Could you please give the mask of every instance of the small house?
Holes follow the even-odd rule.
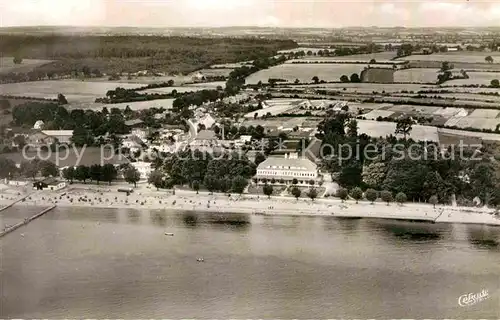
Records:
[[[46,179],[38,181],[36,181],[33,185],[33,189],[38,190],[46,190],[55,191],[60,190],[66,187],[66,183],[57,181],[57,179],[53,178],[46,178]]]

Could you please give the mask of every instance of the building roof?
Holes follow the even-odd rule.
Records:
[[[125,122],[125,125],[128,126],[133,126],[141,124],[143,124],[143,121],[139,119],[133,119],[135,120],[130,120]]]
[[[196,140],[216,140],[217,138],[215,132],[211,130],[201,130],[197,135],[195,139]]]
[[[48,136],[67,136],[72,137],[73,135],[73,130],[42,130],[41,132]]]
[[[293,159],[288,158],[268,157],[267,159],[258,165],[258,170],[275,169],[291,170],[296,171],[317,171],[317,166],[313,162],[308,159],[303,158]]]

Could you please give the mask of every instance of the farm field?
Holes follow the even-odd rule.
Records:
[[[23,96],[38,98],[56,99],[59,93],[64,94],[69,103],[76,102],[94,102],[96,98],[104,97],[107,91],[116,89],[116,87],[120,87],[128,89],[138,88],[147,84],[142,83],[138,83],[130,84],[114,82],[100,82],[69,80],[56,80],[52,81],[37,81],[20,83],[0,84],[0,95]]]
[[[499,79],[500,81],[500,73],[490,72],[468,72],[467,74],[469,75],[469,79],[461,79],[451,80],[445,83],[445,84],[450,85],[490,85],[492,79]]]
[[[361,134],[366,134],[372,137],[385,137],[389,135],[394,135],[396,127],[396,123],[390,122],[386,122],[366,120],[358,120],[358,132]],[[412,130],[409,136],[413,139],[419,141],[438,141],[438,131],[436,127],[429,126],[415,125]]]
[[[495,141],[500,141],[500,134],[487,133],[479,132],[464,131],[455,129],[451,129],[439,128],[438,130],[439,134],[453,135],[473,138],[479,138],[484,140]]]
[[[108,109],[115,108],[124,109],[128,106],[133,110],[140,110],[152,108],[154,107],[159,108],[163,107],[163,108],[168,110],[172,108],[174,99],[160,99],[156,100],[135,102],[131,102],[112,104],[106,104],[91,102],[93,103],[78,102],[80,103],[71,103],[68,105],[68,109],[82,109],[101,110],[104,106]]]
[[[208,85],[204,86],[202,84],[198,85],[194,85],[178,86],[173,87],[157,88],[144,90],[140,91],[141,93],[154,94],[166,94],[170,93],[174,90],[175,90],[179,93],[189,92],[193,92],[205,90],[212,90],[216,89],[217,86]]]
[[[304,89],[321,89],[340,90],[342,91],[345,87],[347,92],[371,93],[374,91],[380,92],[384,91],[389,93],[389,92],[414,91],[415,93],[420,90],[424,90],[437,89],[437,87],[432,85],[408,84],[387,84],[365,83],[327,83],[323,84],[299,85],[289,86],[289,88]]]
[[[482,63],[489,64],[485,61],[485,57],[490,56],[494,59],[494,64],[500,63],[500,53],[496,52],[482,52],[478,53],[466,52],[455,52],[446,54],[440,53],[441,54],[418,55],[413,55],[405,57],[398,58],[397,60],[415,61],[437,61],[442,62],[447,61],[453,63],[453,62],[462,63]]]
[[[362,64],[287,64],[283,64],[268,69],[262,70],[247,77],[245,82],[248,84],[256,84],[260,81],[263,83],[267,83],[269,78],[284,79],[292,83],[297,79],[302,82],[311,83],[314,76],[318,76],[320,80],[329,81],[338,81],[343,74],[349,76],[354,73],[360,73],[366,65]]]
[[[407,82],[408,83],[437,83],[437,77],[439,69],[423,68],[413,68],[409,69],[399,70],[394,73],[394,82],[401,83]]]
[[[23,73],[32,71],[35,68],[39,66],[53,62],[52,60],[27,59],[23,59],[21,64],[14,64],[13,57],[0,57],[0,73],[19,72],[23,72]]]
[[[486,129],[495,130],[500,123],[500,119],[495,119],[476,117],[472,117],[469,116],[465,117],[454,117],[448,120],[444,125],[452,127],[454,126],[460,128],[471,128]]]
[[[198,73],[200,73],[207,77],[219,77],[221,76],[228,77],[229,75],[234,69],[230,68],[219,68],[215,69],[202,69],[190,74],[190,76],[192,76]]]
[[[442,94],[437,94],[439,96],[449,98],[453,98],[463,100],[485,101],[491,101],[500,102],[500,94],[499,96],[491,95],[484,95],[469,93],[446,93]],[[437,95],[436,94],[429,94],[429,96],[432,96]]]

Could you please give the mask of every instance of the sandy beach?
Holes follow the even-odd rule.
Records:
[[[350,201],[343,202],[337,199],[325,198],[313,200],[276,196],[269,198],[264,195],[233,195],[229,197],[223,194],[210,194],[204,191],[197,194],[193,191],[181,190],[176,190],[174,196],[171,190],[166,190],[157,191],[145,185],[141,185],[128,196],[124,193],[118,192],[116,186],[91,186],[80,185],[67,188],[57,192],[28,190],[3,186],[0,190],[0,209],[26,196],[25,200],[14,204],[18,206],[32,206],[45,207],[54,205],[62,207],[117,208],[182,210],[186,211],[241,213],[268,215],[307,216],[330,216],[352,218],[379,218],[451,223],[468,223],[500,226],[500,217],[494,215],[494,210],[490,208],[480,208],[440,206],[435,207],[426,204],[408,203],[401,205],[394,203],[388,204],[380,202],[372,203],[364,201],[357,203]]]

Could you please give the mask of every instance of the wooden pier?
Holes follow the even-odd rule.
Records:
[[[42,216],[46,213],[52,210],[57,206],[55,205],[45,209],[39,213],[27,218],[20,222],[14,225],[7,228],[1,232],[0,233],[0,238],[12,232],[34,220]]]

